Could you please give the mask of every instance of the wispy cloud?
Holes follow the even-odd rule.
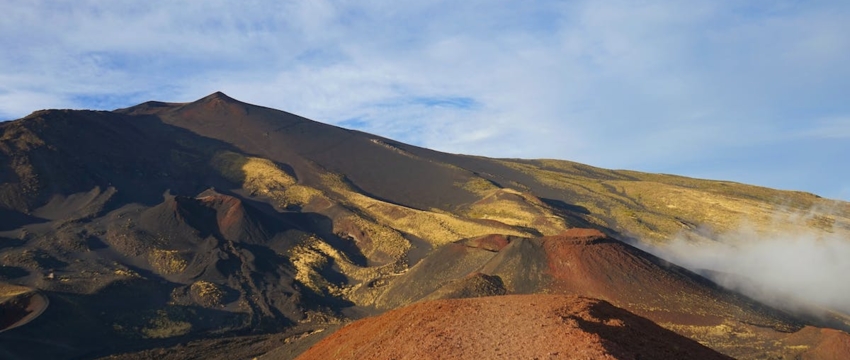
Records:
[[[845,117],[820,119],[814,121],[811,127],[801,133],[801,135],[825,139],[850,139],[850,116]]]
[[[694,243],[681,237],[659,246],[650,246],[645,249],[661,257],[700,273],[723,286],[740,292],[768,304],[790,311],[821,315],[828,310],[850,314],[850,285],[844,277],[850,269],[850,264],[846,260],[850,255],[850,244],[845,237],[847,223],[838,224],[841,218],[831,214],[830,209],[819,209],[818,212],[806,213],[777,212],[767,232],[764,228],[743,222],[737,229],[721,234],[709,233],[702,234],[716,240],[712,242]],[[822,226],[825,230],[816,230],[812,225]]]
[[[785,1],[753,4],[730,1],[584,1],[566,2],[418,1],[397,5],[376,1],[270,1],[177,3],[168,1],[107,2],[87,0],[57,5],[52,2],[10,0],[3,4],[7,20],[0,25],[0,117],[15,118],[40,108],[69,107],[112,109],[147,100],[190,101],[219,89],[241,100],[290,111],[320,121],[349,126],[440,150],[497,156],[566,158],[602,166],[673,172],[699,162],[711,162],[742,151],[780,146],[790,134],[836,133],[819,119],[850,117],[850,107],[844,98],[850,91],[850,42],[844,34],[850,33],[850,5],[839,2],[807,2]],[[767,157],[761,164],[765,171],[795,167]],[[837,196],[842,180],[809,190]],[[850,173],[832,168],[819,169],[819,177],[846,178]],[[731,169],[717,176],[733,179],[742,177]],[[784,187],[781,176],[762,184]]]

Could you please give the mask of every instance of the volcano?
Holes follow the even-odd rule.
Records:
[[[802,224],[810,231],[850,235],[850,205],[805,193],[775,190],[741,184],[601,168],[560,160],[496,159],[438,152],[362,132],[324,124],[278,110],[244,103],[219,92],[189,103],[148,102],[116,111],[39,110],[24,118],[0,124],[0,285],[27,291],[3,301],[2,356],[7,358],[112,359],[252,358],[293,358],[319,342],[318,355],[349,331],[344,325],[358,320],[389,327],[404,317],[442,307],[497,306],[504,301],[530,318],[552,319],[556,310],[574,307],[591,328],[563,323],[559,335],[592,340],[580,346],[589,355],[621,357],[678,354],[663,342],[695,351],[712,351],[739,358],[792,357],[845,358],[849,324],[779,311],[717,285],[696,274],[633,247],[635,243],[662,244],[677,235],[698,241],[716,241],[699,229],[731,230],[746,213],[756,228],[780,231],[769,219],[772,211],[804,211],[827,220]],[[608,318],[658,335],[652,343],[634,344],[631,330],[600,330]],[[463,335],[478,323],[474,315],[453,325]],[[546,308],[526,309],[520,304],[541,295]],[[410,346],[385,340],[379,347]],[[542,347],[521,354],[548,354]],[[442,325],[422,322],[423,329]],[[370,345],[357,339],[358,350]]]

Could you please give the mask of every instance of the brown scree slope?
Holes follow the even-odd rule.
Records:
[[[730,358],[604,301],[584,297],[549,295],[508,295],[467,299],[438,300],[415,304],[352,323],[315,345],[297,359],[301,360],[346,359],[528,359],[727,359]]]

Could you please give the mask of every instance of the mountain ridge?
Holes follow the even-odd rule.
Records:
[[[278,110],[244,103],[217,92],[196,101],[185,103],[148,102],[110,112],[43,110],[0,127],[0,281],[37,289],[51,299],[51,307],[31,323],[1,335],[22,338],[9,351],[17,357],[94,357],[228,336],[259,336],[265,345],[230,349],[248,357],[271,351],[279,334],[310,333],[425,298],[553,292],[603,298],[724,353],[755,358],[764,355],[803,354],[806,349],[789,347],[824,340],[813,335],[797,336],[805,343],[757,348],[773,340],[786,344],[782,332],[823,324],[812,318],[785,320],[785,315],[771,313],[764,318],[794,324],[783,331],[758,329],[731,309],[750,302],[707,290],[707,302],[718,301],[725,320],[702,324],[652,315],[650,302],[629,303],[607,290],[603,274],[610,268],[632,269],[629,261],[608,265],[591,255],[572,258],[575,265],[596,258],[581,286],[571,286],[559,262],[605,238],[660,245],[675,237],[685,237],[695,243],[716,241],[714,234],[730,230],[748,217],[759,231],[767,233],[796,229],[833,234],[850,234],[850,204],[803,193],[782,191],[735,183],[601,168],[560,160],[497,159],[439,152],[356,131],[317,122]],[[661,305],[692,313],[701,300],[674,301],[671,292],[686,291],[689,300],[697,290],[671,280],[658,288]],[[439,273],[442,281],[420,295],[396,294],[405,282],[421,286]],[[777,224],[770,220],[778,213],[810,213],[803,223]],[[521,270],[547,281],[516,286]],[[569,246],[553,240],[561,236],[598,239]],[[677,278],[674,271],[657,266],[655,278]],[[56,324],[84,329],[69,335],[56,330]],[[36,347],[46,335],[56,346]],[[735,337],[742,334],[760,339],[746,343]],[[613,270],[606,276],[619,278],[626,270]],[[313,341],[307,335],[291,344]],[[630,288],[628,282],[618,282],[617,288]],[[141,290],[146,296],[133,298]]]

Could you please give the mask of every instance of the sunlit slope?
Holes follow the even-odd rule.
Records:
[[[823,231],[849,232],[850,226],[850,205],[800,192],[777,190],[725,181],[700,180],[678,176],[603,169],[567,161],[496,159],[442,153],[359,132],[318,123],[284,112],[242,103],[218,93],[193,103],[149,109],[143,106],[124,110],[130,113],[154,113],[166,122],[234,145],[243,151],[290,167],[300,184],[323,188],[322,173],[331,173],[341,178],[356,191],[371,198],[424,211],[447,212],[472,219],[482,219],[551,234],[563,226],[593,226],[645,241],[663,241],[680,234],[703,240],[706,233],[727,231],[740,226],[743,220],[753,224],[760,231],[784,231],[783,226],[793,227],[802,225]],[[802,218],[800,222],[790,224],[782,218],[782,214],[794,214]]]
[[[644,173],[632,171],[603,169],[561,160],[502,160],[460,156],[455,163],[477,173],[493,183],[528,191],[542,198],[562,205],[573,214],[578,214],[587,221],[641,241],[664,242],[675,236],[681,236],[695,240],[702,240],[711,235],[749,226],[759,233],[784,233],[805,228],[824,233],[850,233],[850,203],[821,198],[805,192],[785,191],[725,181],[703,180],[672,175]]]

